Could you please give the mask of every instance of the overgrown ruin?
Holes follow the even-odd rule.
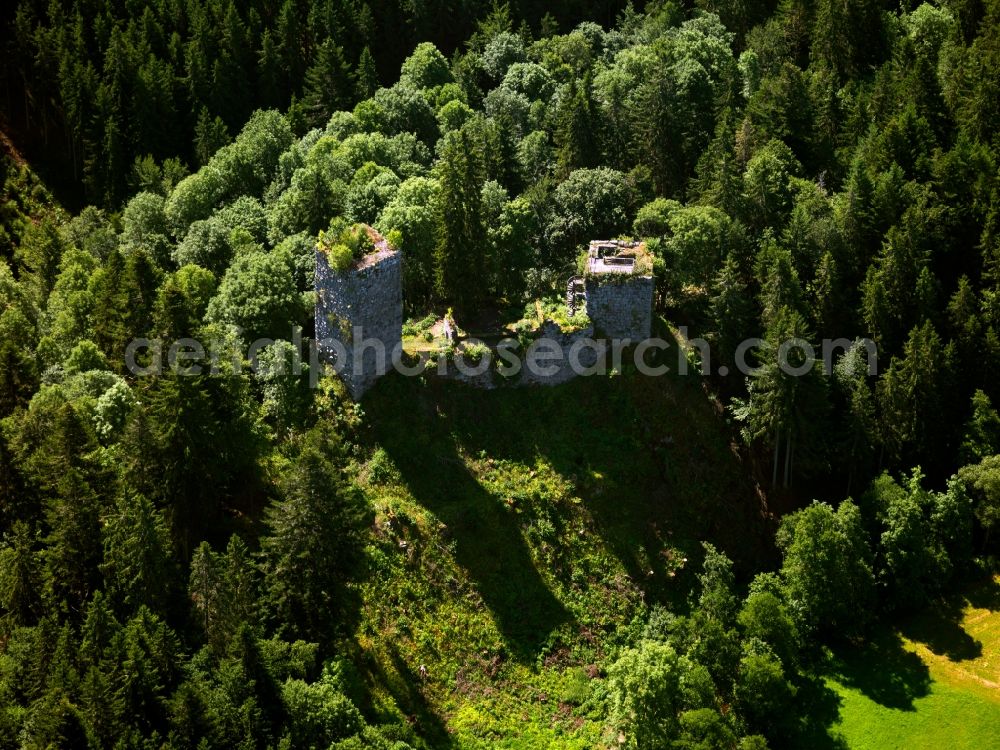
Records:
[[[321,359],[336,366],[353,399],[358,399],[393,366],[393,357],[401,355],[403,320],[402,287],[402,254],[391,247],[375,229],[363,226],[371,242],[360,257],[344,257],[335,251],[343,246],[325,247],[321,239],[316,252],[316,331]],[[564,363],[552,375],[540,376],[526,372],[512,382],[520,385],[561,383],[575,375],[567,363],[570,347],[578,354],[582,339],[615,340],[637,343],[651,336],[654,284],[651,258],[644,243],[621,240],[600,240],[591,242],[578,274],[567,283],[566,304],[570,317],[585,310],[590,323],[580,330],[562,331],[551,321],[542,323],[539,335],[563,351]],[[480,387],[494,387],[499,380],[491,369],[475,377],[461,376],[447,362],[440,372]],[[589,349],[583,353],[586,367],[593,365],[604,346],[602,342],[597,350]]]
[[[597,240],[590,243],[582,275],[573,277],[569,283],[567,303],[572,314],[577,305],[584,304],[588,316],[593,322],[597,335],[612,339],[630,339],[634,344],[649,337],[651,333],[654,287],[651,258],[644,243],[619,240]]]

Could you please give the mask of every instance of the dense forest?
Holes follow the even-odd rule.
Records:
[[[1000,507],[1000,6],[993,0],[948,0],[936,3],[816,0],[531,4],[160,0],[151,4],[52,1],[6,9],[0,269],[0,747],[287,748],[527,747],[762,748],[842,746],[825,734],[823,667],[838,648],[857,647],[889,624],[940,605],[957,588],[995,573]],[[414,319],[557,298],[589,239],[641,236],[655,257],[657,332],[684,346],[678,327],[711,343],[711,374],[656,380],[628,371],[565,386],[487,395],[390,376],[357,405],[333,375],[294,374],[295,327],[312,334],[317,236],[356,223],[371,224],[403,252],[406,313]],[[124,365],[131,340],[211,341],[216,373],[137,376]],[[855,341],[832,364],[797,378],[778,366],[783,341]],[[735,376],[738,343],[760,337],[753,377]],[[274,339],[251,371],[239,357],[259,337]],[[876,342],[879,367],[871,372],[862,338]]]
[[[44,174],[75,204],[83,200],[106,207],[117,207],[127,196],[149,185],[158,168],[169,183],[203,164],[240,129],[255,109],[278,108],[300,129],[325,125],[332,111],[348,109],[375,93],[381,78],[396,79],[399,65],[418,41],[430,41],[449,54],[475,32],[475,22],[490,9],[483,0],[453,3],[358,2],[354,0],[271,0],[251,3],[189,3],[170,1],[140,4],[91,2],[59,3],[10,3],[1,13],[8,16],[0,39],[5,45],[6,126],[15,130],[21,147],[37,157]],[[528,23],[551,32],[574,17],[610,23],[624,4],[615,0],[583,0],[550,9],[528,3],[513,6],[526,35]]]

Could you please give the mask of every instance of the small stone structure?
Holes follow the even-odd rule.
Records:
[[[606,342],[594,339],[594,330],[592,326],[564,333],[554,321],[546,320],[539,329],[537,338],[530,343],[526,349],[516,348],[515,353],[521,365],[519,371],[508,379],[498,373],[498,363],[509,364],[496,353],[492,351],[489,366],[467,364],[464,372],[453,360],[429,368],[428,372],[447,379],[459,381],[478,388],[492,389],[508,383],[519,386],[539,385],[552,386],[563,383],[594,368],[606,356],[608,349]],[[538,358],[538,372],[533,371],[529,364],[533,356]]]
[[[391,249],[386,241],[375,230],[368,228],[376,249],[342,273],[331,268],[325,251],[317,246],[315,279],[316,301],[316,335],[321,359],[334,365],[354,399],[359,399],[374,382],[392,368],[392,357],[401,347],[403,315],[402,300],[402,253]],[[326,339],[340,344],[323,344]],[[373,342],[362,347],[363,341]],[[342,353],[343,361],[336,361]]]
[[[654,287],[650,257],[644,243],[613,241],[591,241],[583,281],[586,310],[599,335],[612,339],[629,339],[635,344],[651,336]],[[574,277],[576,288],[579,289],[579,277]]]
[[[604,341],[594,341],[595,332],[593,326],[570,332],[563,332],[553,321],[546,321],[542,326],[539,339],[531,344],[526,355],[525,365],[528,356],[544,342],[548,348],[539,354],[554,355],[547,372],[533,373],[527,366],[523,366],[518,385],[557,385],[568,381],[580,374],[577,367],[587,370],[594,367],[604,355],[606,348]]]

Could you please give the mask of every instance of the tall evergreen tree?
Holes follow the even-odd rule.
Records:
[[[374,95],[379,86],[378,76],[375,62],[369,47],[367,46],[363,49],[359,59],[355,73],[355,89],[357,99],[362,100],[367,99]]]
[[[265,570],[268,601],[279,628],[299,637],[326,643],[332,635],[330,626],[342,611],[342,602],[349,574],[358,554],[358,537],[364,512],[361,498],[345,481],[340,469],[332,462],[340,449],[320,426],[308,433],[296,459],[280,483],[280,501],[268,509],[266,517],[269,532],[261,541]]]
[[[952,378],[953,353],[950,347],[946,347],[930,321],[926,321],[921,325],[913,328],[903,349],[902,356],[893,359],[888,370],[878,383],[878,397],[885,445],[894,459],[904,466],[921,465],[938,478],[953,450],[956,424],[947,417],[947,390]]]
[[[805,347],[810,337],[802,316],[791,308],[783,306],[776,311],[766,333],[760,367],[749,381],[749,399],[745,402],[736,402],[735,416],[746,425],[744,434],[748,441],[762,440],[772,448],[772,486],[788,488],[797,472],[805,474],[826,468],[824,424],[830,414],[826,378],[821,365]]]
[[[347,107],[351,99],[352,87],[349,67],[344,57],[343,49],[331,38],[327,38],[317,49],[314,62],[306,72],[303,93],[303,101],[309,127],[324,127],[333,112]]]
[[[571,79],[568,92],[561,101],[556,116],[556,129],[555,136],[557,148],[559,172],[563,178],[575,169],[594,167],[598,162],[599,156],[597,139],[595,135],[593,107],[591,96],[591,82],[589,72],[580,83],[575,77]]]
[[[210,647],[220,657],[227,652],[229,644],[241,627],[247,626],[256,631],[261,630],[258,626],[260,587],[257,569],[244,542],[233,534],[224,553],[215,553],[206,541],[202,543],[192,556],[188,589],[193,609],[193,617],[201,628]]]
[[[438,171],[440,187],[437,238],[435,253],[435,290],[440,299],[453,302],[458,308],[467,308],[486,293],[481,283],[486,260],[483,251],[485,244],[485,227],[482,214],[481,197],[483,178],[480,145],[470,135],[467,128],[445,135]]]
[[[196,159],[199,165],[205,165],[218,150],[230,141],[230,137],[228,129],[222,118],[218,116],[212,117],[207,108],[203,106],[199,113],[194,135],[194,150]]]
[[[103,537],[104,554],[101,569],[106,581],[106,589],[123,613],[130,614],[145,605],[155,612],[166,613],[175,574],[168,526],[162,516],[144,496],[126,492],[104,520]]]
[[[23,521],[17,521],[11,527],[0,548],[0,626],[5,634],[17,627],[33,625],[42,612],[42,603],[39,595],[41,579],[34,537],[28,524]]]

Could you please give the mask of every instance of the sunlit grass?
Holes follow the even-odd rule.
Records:
[[[947,748],[951,750],[988,750],[1000,745],[1000,587],[995,582],[974,587],[956,602],[952,611],[925,613],[902,623],[900,646],[903,652],[918,657],[930,680],[926,685],[913,689],[906,699],[895,704],[874,693],[863,680],[853,684],[841,674],[826,681],[840,698],[839,720],[831,729],[831,734],[840,736],[851,750],[913,750]],[[892,666],[880,665],[891,672]]]

